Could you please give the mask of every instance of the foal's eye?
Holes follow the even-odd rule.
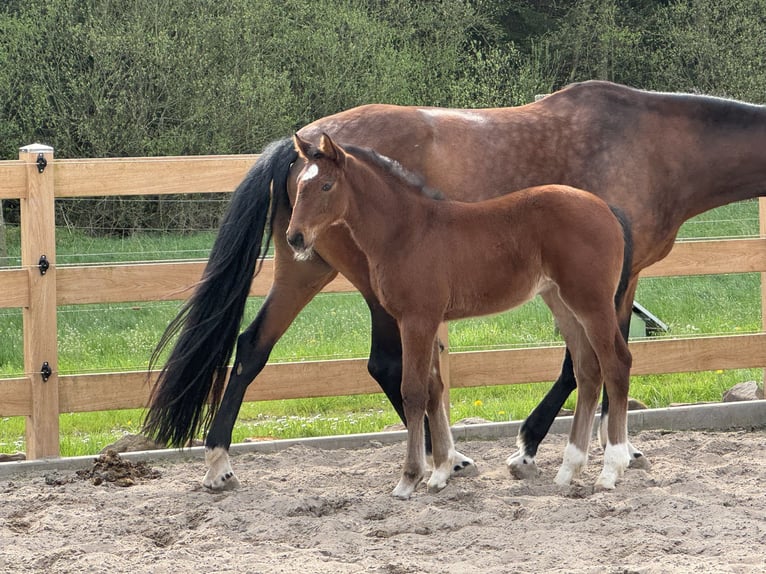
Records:
[[[326,191],[325,192],[330,190],[332,186],[332,183],[324,183],[326,184],[322,185],[322,191]]]

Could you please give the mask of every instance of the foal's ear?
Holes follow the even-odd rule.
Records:
[[[325,133],[322,133],[319,146],[319,150],[324,156],[333,161],[340,161],[345,155],[343,149],[331,139],[331,137]]]
[[[311,144],[306,140],[302,138],[295,132],[293,139],[295,149],[304,159],[308,159],[310,157],[310,153]]]

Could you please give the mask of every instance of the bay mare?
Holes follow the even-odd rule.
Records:
[[[681,223],[697,214],[721,205],[762,195],[766,190],[766,108],[745,103],[699,95],[654,93],[605,82],[577,83],[526,106],[473,111],[371,104],[325,117],[298,130],[301,137],[316,144],[324,131],[340,143],[371,147],[417,173],[451,200],[474,201],[487,199],[493,194],[555,182],[586,189],[622,211],[631,223],[634,249],[631,273],[618,316],[623,328],[627,328],[639,272],[669,253]],[[380,304],[371,288],[366,261],[345,229],[333,228],[314,246],[315,258],[297,262],[285,240],[298,174],[303,168],[289,137],[270,144],[234,193],[199,286],[158,344],[158,351],[172,344],[172,349],[154,388],[145,425],[146,432],[163,441],[180,446],[205,427],[209,469],[202,483],[213,489],[230,488],[238,484],[228,458],[232,429],[246,389],[264,367],[273,347],[303,307],[340,272],[360,291],[371,311],[371,345],[368,369],[403,419],[401,391],[401,339],[395,321]],[[535,455],[557,412],[575,386],[571,358],[567,352],[559,378],[537,408],[527,417],[518,437],[519,450],[507,460],[512,474],[519,477],[536,474]],[[239,328],[251,279],[273,233],[275,281],[255,320],[239,335]],[[228,362],[236,347],[234,366],[224,393]],[[456,466],[471,471],[468,457]],[[634,462],[645,460],[631,446]]]
[[[629,228],[621,223],[603,200],[588,192],[561,185],[540,186],[475,203],[435,200],[416,175],[404,172],[397,163],[370,150],[341,147],[323,133],[318,147],[296,135],[295,145],[305,165],[298,177],[297,195],[286,238],[299,260],[312,258],[314,244],[333,226],[344,225],[369,263],[371,287],[383,307],[397,322],[402,339],[403,369],[401,387],[408,432],[407,448],[402,476],[392,495],[407,500],[425,475],[424,420],[427,411],[432,431],[433,471],[427,485],[432,492],[445,488],[455,461],[455,450],[443,399],[442,379],[428,375],[439,364],[434,352],[438,328],[441,322],[500,312],[520,305],[539,294],[550,308],[572,356],[578,391],[577,405],[563,464],[555,480],[565,486],[580,473],[587,460],[593,418],[603,384],[609,391],[611,410],[606,437],[604,467],[596,487],[611,490],[631,461],[627,443],[627,406],[631,356],[617,320],[615,302],[620,300],[630,264]]]

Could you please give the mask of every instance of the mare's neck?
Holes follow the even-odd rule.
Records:
[[[766,195],[766,106],[751,106],[743,104],[741,109],[742,117],[737,124],[733,122],[709,125],[703,124],[698,127],[698,153],[690,155],[697,159],[689,168],[691,185],[686,187],[691,195],[686,203],[688,209],[686,219],[708,210],[734,202]]]

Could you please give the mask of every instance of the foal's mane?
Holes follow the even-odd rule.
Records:
[[[407,169],[398,162],[372,149],[353,145],[344,145],[343,148],[351,155],[367,163],[371,163],[375,166],[381,169],[388,175],[425,196],[429,198],[440,200],[445,198],[442,192],[426,185],[425,180],[421,175]]]

